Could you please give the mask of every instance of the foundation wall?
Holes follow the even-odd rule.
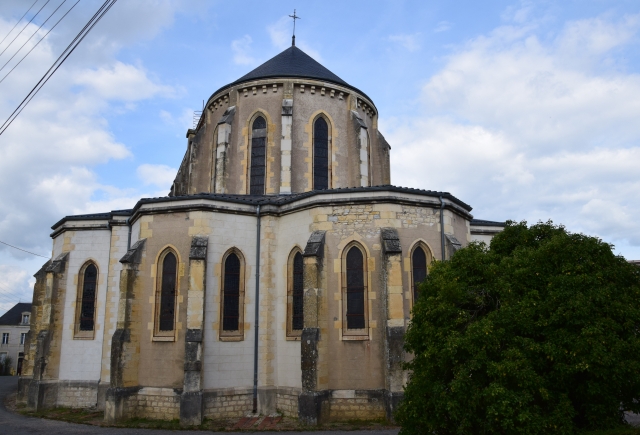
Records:
[[[203,417],[215,419],[239,417],[242,417],[252,412],[253,402],[253,398],[252,391],[248,390],[220,390],[216,391],[205,391],[203,400],[204,404],[204,410]]]
[[[332,392],[330,403],[330,420],[334,421],[347,420],[371,420],[386,419],[386,414],[382,390],[367,390],[363,391],[357,390],[336,390]]]
[[[58,383],[57,394],[57,406],[75,408],[93,408],[97,407],[98,397],[98,382],[74,382],[62,381]]]

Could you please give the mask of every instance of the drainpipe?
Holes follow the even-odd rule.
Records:
[[[442,196],[439,197],[441,203],[440,212],[441,235],[441,253],[442,261],[445,261],[445,241],[444,224],[443,213],[445,204]]]
[[[258,394],[257,390],[258,386],[258,368],[259,332],[259,288],[260,266],[260,233],[261,229],[260,206],[258,204],[256,212],[257,221],[256,234],[256,263],[255,286],[255,317],[254,324],[255,322],[254,343],[254,371],[253,394],[253,414],[257,413],[257,408]]]

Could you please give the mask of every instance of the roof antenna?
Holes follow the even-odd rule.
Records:
[[[292,42],[292,46],[295,46],[295,20],[301,18],[296,15],[296,11],[294,8],[294,13],[293,15],[289,15],[293,20],[293,31]]]

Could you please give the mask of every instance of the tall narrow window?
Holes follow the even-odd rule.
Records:
[[[94,331],[96,290],[98,270],[94,264],[90,264],[85,268],[82,289],[82,297],[79,324],[79,331]]]
[[[176,257],[171,251],[164,256],[162,263],[162,268],[161,289],[160,294],[158,327],[159,331],[174,331],[176,294],[176,283],[177,261]]]
[[[266,148],[267,128],[265,119],[259,115],[254,121],[252,126],[251,147],[250,185],[250,194],[255,195],[263,195],[265,192],[266,155]]]
[[[362,252],[358,247],[354,246],[349,249],[346,259],[346,317],[347,329],[361,329],[365,328],[365,292],[364,261]]]
[[[235,331],[239,330],[240,305],[240,278],[241,266],[239,258],[235,253],[231,253],[226,259],[224,267],[223,307],[223,331]]]
[[[303,273],[304,269],[303,264],[303,257],[301,251],[296,247],[289,258],[289,276],[288,285],[287,308],[287,317],[288,321],[287,334],[290,337],[299,337],[304,327],[304,309],[303,302],[304,292]]]
[[[320,117],[314,122],[313,143],[313,190],[323,190],[328,189],[329,183],[329,169],[328,125],[325,119]]]
[[[427,260],[425,252],[422,247],[419,246],[414,249],[412,256],[412,272],[413,294],[414,301],[416,301],[419,295],[419,285],[426,279],[427,275]]]

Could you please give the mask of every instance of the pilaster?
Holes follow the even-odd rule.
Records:
[[[228,159],[227,155],[230,142],[232,124],[236,108],[233,106],[227,108],[218,123],[218,131],[216,141],[216,153],[215,172],[214,193],[226,193],[226,173],[225,169]]]
[[[292,140],[293,98],[285,98],[282,103],[281,126],[282,135],[281,144],[281,161],[280,194],[291,194],[291,174]]]
[[[127,398],[138,391],[139,348],[140,328],[133,327],[135,322],[140,322],[136,315],[138,311],[136,297],[138,269],[141,262],[146,239],[140,239],[130,248],[120,261],[123,265],[120,274],[118,314],[116,329],[112,337],[111,351],[110,386],[106,393],[105,412],[105,421],[112,423],[127,416],[125,404]]]
[[[184,381],[182,393],[180,399],[180,425],[185,426],[199,425],[202,423],[203,405],[202,376],[202,351],[205,298],[206,278],[206,261],[208,242],[208,236],[194,236],[192,240],[189,258],[189,285],[187,293],[187,331],[185,341]]]
[[[320,343],[321,339],[319,323],[321,299],[321,273],[323,266],[323,259],[325,231],[316,231],[311,234],[303,253],[304,261],[303,277],[304,287],[304,326],[301,339],[302,392],[299,397],[299,417],[303,424],[316,425],[321,423],[329,417],[329,405],[330,391],[318,389],[321,384],[320,379],[320,369],[319,365],[321,348]]]
[[[384,269],[384,288],[386,297],[385,362],[385,405],[387,418],[393,422],[393,415],[403,397],[404,375],[402,366],[404,361],[404,353],[403,346],[405,329],[404,322],[404,304],[402,262],[402,249],[396,228],[381,228],[381,244],[383,252]]]

